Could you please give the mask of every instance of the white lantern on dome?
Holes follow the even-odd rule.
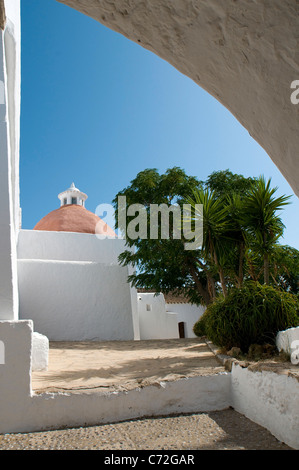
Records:
[[[61,206],[68,205],[79,205],[85,207],[85,202],[88,196],[77,188],[76,188],[74,183],[72,183],[70,187],[66,190],[58,195],[59,200],[60,198]]]

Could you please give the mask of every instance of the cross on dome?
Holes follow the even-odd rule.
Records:
[[[58,197],[61,203],[61,206],[68,205],[79,205],[83,207],[85,207],[85,202],[88,196],[77,188],[75,186],[74,182],[72,182],[71,186],[63,192],[58,195]]]

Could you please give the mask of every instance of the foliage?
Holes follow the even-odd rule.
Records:
[[[262,285],[251,281],[245,283],[241,288],[232,290],[226,298],[218,297],[214,303],[208,306],[204,314],[194,326],[194,333],[200,336],[204,333],[215,344],[228,350],[234,347],[239,347],[243,353],[248,352],[249,346],[252,344],[274,343],[278,331],[284,330],[290,327],[295,327],[299,325],[299,305],[298,298],[292,294],[283,291],[268,285]]]
[[[233,288],[241,288],[244,282],[251,280],[273,285],[294,293],[298,292],[299,252],[291,247],[281,247],[278,242],[284,228],[278,213],[288,201],[288,196],[276,196],[277,188],[272,189],[263,177],[257,178],[246,178],[232,173],[228,170],[215,172],[210,175],[206,181],[201,181],[193,176],[188,176],[181,168],[175,167],[160,175],[156,169],[147,169],[139,173],[128,186],[118,193],[113,201],[116,213],[116,220],[124,220],[123,225],[115,226],[126,234],[126,249],[120,256],[119,260],[122,265],[131,265],[135,270],[128,279],[135,288],[141,287],[165,293],[175,290],[185,294],[191,302],[210,305],[221,293],[225,298]],[[182,207],[184,203],[190,204],[193,209],[192,222],[202,215],[196,212],[196,204],[202,204],[203,210],[203,246],[196,250],[185,250],[184,237],[174,239],[174,221],[170,217],[170,227],[168,240],[161,237],[161,220],[159,220],[159,235],[157,239],[150,239],[150,204],[174,204]],[[147,238],[140,237],[132,240],[128,234],[127,228],[136,214],[128,216],[127,210],[132,204],[143,205],[147,214]],[[125,219],[121,217],[123,209],[118,205],[118,196],[126,196]]]
[[[245,228],[245,236],[247,239],[247,243],[253,251],[263,257],[264,263],[264,283],[269,284],[270,269],[269,268],[270,257],[279,239],[283,234],[284,226],[277,212],[281,210],[288,202],[289,196],[273,197],[278,189],[270,187],[271,180],[265,181],[264,177],[260,177],[255,185],[251,189],[244,199],[241,220]]]
[[[202,182],[203,187],[215,193],[217,197],[230,197],[233,195],[239,195],[244,196],[254,186],[256,182],[256,178],[247,178],[242,175],[234,174],[227,169],[223,171],[215,171],[210,175],[205,182]]]
[[[299,251],[292,247],[284,245],[277,245],[273,251],[271,278],[270,282],[275,286],[277,286],[286,291],[290,292],[294,294],[299,294]]]
[[[250,278],[258,281],[263,273],[263,283],[270,284],[271,268],[271,260],[274,261],[273,255],[278,244],[278,240],[283,234],[284,226],[278,213],[288,202],[289,196],[274,197],[278,188],[270,188],[271,179],[266,182],[263,176],[246,183],[236,174],[236,186],[240,189],[240,180],[244,186],[244,192],[241,196],[240,190],[223,193],[225,184],[222,176],[220,188],[217,193],[207,190],[197,189],[186,201],[192,206],[194,221],[199,215],[196,210],[197,204],[203,204],[204,232],[202,251],[205,263],[213,264],[217,270],[224,297],[231,287],[241,287],[244,280]],[[262,259],[262,268],[258,272],[253,268],[257,264],[261,266]],[[227,188],[232,188],[232,181],[230,180]],[[214,173],[214,180],[218,175]]]
[[[136,288],[142,287],[156,291],[167,293],[174,290],[185,294],[193,303],[210,303],[210,297],[207,286],[207,277],[198,266],[200,255],[198,251],[188,251],[184,249],[184,239],[173,239],[172,233],[173,227],[171,220],[169,239],[164,239],[160,236],[156,239],[146,238],[131,239],[127,233],[126,240],[127,249],[120,255],[119,262],[124,265],[130,265],[136,270],[129,278],[129,282]],[[148,215],[147,220],[150,224],[150,204],[179,204],[182,198],[186,197],[201,186],[201,182],[194,177],[187,176],[182,169],[175,167],[167,170],[164,174],[160,175],[156,169],[147,169],[139,173],[130,184],[116,195],[113,201],[117,221],[116,228],[121,229],[124,234],[134,216],[127,216],[124,226],[118,226],[118,220],[123,220],[118,217],[120,208],[118,204],[118,196],[126,196],[126,212],[130,205],[139,204],[144,206]],[[150,226],[148,226],[148,233],[150,233]]]
[[[294,294],[299,294],[299,251],[292,247],[285,245],[275,244],[272,248],[269,260],[269,271],[270,275],[269,280],[269,284],[273,286]],[[257,281],[263,281],[264,277],[263,270],[264,272],[264,267],[263,258],[254,251],[249,249],[247,253],[248,270],[251,279]]]

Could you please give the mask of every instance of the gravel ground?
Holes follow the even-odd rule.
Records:
[[[184,450],[292,450],[287,446],[280,442],[266,430],[246,418],[232,409],[222,411],[178,416],[133,420],[120,423],[70,429],[30,433],[7,434],[0,436],[0,450]]]

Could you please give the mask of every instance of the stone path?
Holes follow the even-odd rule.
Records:
[[[74,429],[18,434],[12,434],[0,436],[0,450],[184,450],[291,450],[286,444],[281,443],[266,430],[233,410],[229,409],[224,411],[149,419],[130,420],[126,422]]]

